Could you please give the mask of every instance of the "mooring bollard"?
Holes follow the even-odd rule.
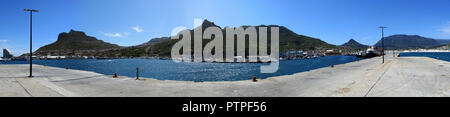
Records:
[[[116,73],[114,73],[113,78],[117,78],[118,76],[118,74]]]
[[[256,76],[253,76],[252,79],[253,82],[257,82]]]
[[[69,69],[68,65],[67,67],[66,65],[66,69]]]
[[[334,68],[334,65],[331,65],[331,68]]]
[[[136,80],[140,79],[139,78],[139,68],[137,66],[136,71]]]

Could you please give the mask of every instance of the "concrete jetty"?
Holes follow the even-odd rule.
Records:
[[[116,78],[88,71],[74,70],[68,70],[63,68],[47,67],[39,65],[34,65],[34,78],[27,78],[28,74],[28,65],[0,65],[0,96],[27,97],[51,97],[66,96],[70,97],[87,96],[91,97],[104,96],[120,97],[165,96],[191,96],[195,97],[212,96],[240,97],[242,96],[257,97],[261,96],[268,97],[303,97],[329,96],[336,97],[347,97],[412,96],[429,96],[446,97],[450,96],[450,62],[424,57],[405,57],[393,58],[387,54],[385,63],[381,65],[381,58],[377,57],[339,65],[289,75],[273,77],[252,82],[251,79],[244,81],[197,82],[181,81],[158,80],[149,78],[138,79],[120,76]]]

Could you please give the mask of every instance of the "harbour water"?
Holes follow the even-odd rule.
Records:
[[[260,73],[260,65],[268,65],[268,63],[204,63],[184,62],[176,63],[171,60],[143,59],[117,59],[95,60],[91,59],[73,60],[34,60],[33,63],[36,64],[64,68],[68,67],[72,69],[91,71],[107,75],[112,75],[116,73],[121,76],[136,77],[136,69],[138,66],[140,78],[141,77],[153,78],[161,80],[171,80],[194,81],[198,82],[205,81],[225,81],[248,80],[253,76],[260,78],[266,78],[274,76],[289,75],[300,72],[303,72],[315,69],[326,67],[333,65],[342,64],[359,60],[362,60],[353,56],[326,56],[313,59],[305,59],[281,61],[280,62],[279,70],[275,73],[266,74]],[[9,62],[2,62],[2,64],[27,64],[27,61],[11,61]]]
[[[403,52],[405,53],[400,53],[399,56],[402,57],[428,57],[442,60],[449,61],[450,63],[450,52]]]

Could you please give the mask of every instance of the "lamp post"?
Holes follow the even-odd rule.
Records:
[[[384,63],[384,28],[388,28],[384,26],[380,26],[380,27],[377,28],[381,28],[382,32],[382,63]]]
[[[29,55],[30,63],[30,73],[28,77],[31,77],[29,78],[33,77],[32,72],[32,16],[33,12],[39,12],[38,10],[30,9],[24,9],[24,11],[28,12],[29,10],[30,14],[30,51]]]

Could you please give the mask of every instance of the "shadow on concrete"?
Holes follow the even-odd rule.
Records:
[[[27,76],[17,76],[13,77],[0,77],[0,79],[3,78],[30,78]],[[49,76],[34,76],[31,78],[46,78]]]
[[[90,76],[78,78],[74,78],[65,80],[54,80],[49,82],[61,82],[72,81],[81,80],[94,78],[99,77],[106,76],[104,75],[96,75],[94,76]]]

